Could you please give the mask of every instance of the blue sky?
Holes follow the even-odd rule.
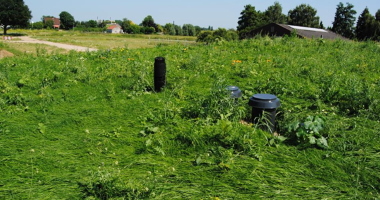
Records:
[[[238,20],[240,13],[244,10],[244,6],[249,4],[256,7],[256,10],[265,11],[269,6],[273,5],[276,0],[206,0],[192,0],[188,1],[180,0],[107,0],[43,0],[24,0],[25,4],[29,6],[33,16],[32,22],[41,21],[42,15],[49,15],[58,17],[62,11],[66,11],[73,15],[76,21],[101,20],[113,20],[126,18],[138,24],[140,24],[146,16],[151,15],[157,24],[165,25],[167,23],[174,23],[178,25],[189,24],[204,27],[212,26],[214,29],[221,28],[232,28],[236,29]],[[284,14],[288,14],[288,11],[303,3],[308,4],[317,10],[317,14],[326,27],[331,26],[334,19],[336,8],[339,2],[354,4],[354,8],[357,12],[356,19],[367,6],[373,16],[380,7],[380,0],[351,0],[347,1],[331,0],[277,0],[282,5]]]

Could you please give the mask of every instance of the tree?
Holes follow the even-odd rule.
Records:
[[[372,16],[369,12],[368,8],[365,8],[361,14],[358,19],[357,25],[355,30],[356,36],[357,39],[362,40],[366,40],[371,39],[375,36],[375,32],[374,27],[376,21],[374,16]]]
[[[69,13],[65,11],[64,11],[59,14],[59,15],[61,23],[61,27],[64,29],[68,30],[74,28],[75,22],[75,20],[73,16]]]
[[[239,36],[240,39],[244,39],[252,36],[250,32],[251,32],[255,29],[263,25],[263,17],[261,12],[256,11],[255,7],[254,7],[250,5],[246,5],[241,13],[241,15],[239,18],[238,25],[237,29]]]
[[[203,29],[199,26],[194,26],[196,32],[195,35],[198,35],[202,30]]]
[[[195,36],[196,33],[195,28],[192,24],[184,24],[182,28],[183,32],[183,35],[186,36]]]
[[[130,34],[136,34],[140,33],[141,29],[141,27],[140,26],[135,24],[133,21],[129,20],[126,18],[124,18],[121,23],[121,26],[124,32]]]
[[[153,34],[155,31],[154,27],[142,27],[141,30],[142,33],[149,34]]]
[[[213,42],[213,32],[208,30],[206,31],[202,31],[199,35],[198,33],[197,40],[195,41],[200,42],[205,42],[207,44]]]
[[[174,24],[170,23],[166,23],[168,24],[165,24],[164,29],[165,34],[174,35],[176,35],[176,33],[175,29]]]
[[[207,30],[208,31],[202,31],[197,37],[197,42],[203,42],[207,44],[209,43],[221,41],[225,40],[228,41],[236,40],[238,39],[238,35],[235,30],[227,30],[223,28],[219,28],[219,29],[215,31],[211,31]]]
[[[52,29],[51,28],[53,27],[54,23],[54,21],[50,19],[51,20],[45,20],[44,23],[44,28]]]
[[[322,21],[321,20],[319,27],[319,28],[324,29],[325,29],[325,27]]]
[[[96,21],[94,20],[90,20],[86,22],[85,25],[86,27],[91,28],[97,28],[98,25]]]
[[[375,15],[375,20],[379,22],[380,22],[380,10],[379,8]]]
[[[177,25],[174,25],[175,31],[176,31],[176,35],[183,35],[183,31],[181,26]]]
[[[54,24],[54,21],[51,19],[55,17],[53,16],[47,16],[43,15],[41,19],[41,20],[43,23],[43,28],[52,28]]]
[[[303,4],[301,4],[294,9],[289,11],[288,14],[288,24],[293,25],[309,27],[319,28],[319,18],[320,17],[316,16],[317,12],[314,8],[309,5]]]
[[[11,26],[15,26],[26,27],[29,25],[29,21],[32,17],[31,12],[28,7],[29,6],[25,5],[23,0],[0,0],[0,23],[3,27],[5,36],[7,33],[7,29]]]
[[[375,17],[375,37],[377,38],[374,38],[378,41],[380,41],[380,9],[376,12]]]
[[[348,38],[353,38],[354,36],[354,24],[356,20],[355,16],[357,12],[353,9],[353,5],[347,2],[345,7],[344,4],[340,2],[337,6],[337,7],[333,24],[332,31],[341,35]]]
[[[280,3],[276,1],[274,4],[274,5],[268,7],[266,11],[264,13],[264,19],[266,22],[267,23],[277,23],[282,24],[286,22],[286,14],[285,16],[282,12],[282,7]]]
[[[157,33],[158,29],[157,31],[157,25],[154,21],[153,17],[149,15],[148,16],[143,19],[145,20],[143,20],[141,25],[144,27],[148,28],[149,27],[155,28],[154,29]]]
[[[40,22],[36,22],[32,23],[32,27],[30,28],[35,29],[43,29],[44,28],[44,24],[41,20]]]

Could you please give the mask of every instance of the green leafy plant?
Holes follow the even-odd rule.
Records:
[[[288,131],[292,136],[296,136],[297,142],[298,143],[305,146],[314,146],[325,149],[329,148],[326,137],[324,137],[321,133],[321,132],[324,128],[325,124],[325,120],[321,117],[317,116],[309,116],[304,120],[306,121],[302,122],[296,121],[292,123],[287,127]]]

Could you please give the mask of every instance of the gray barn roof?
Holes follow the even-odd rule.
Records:
[[[298,37],[305,38],[314,38],[335,39],[342,39],[346,40],[348,38],[344,38],[344,37],[329,30],[316,28],[304,27],[292,25],[280,24],[272,23],[270,24],[269,24],[259,28],[252,31],[252,36],[259,34],[273,36],[280,36],[289,35],[293,32],[295,32]]]

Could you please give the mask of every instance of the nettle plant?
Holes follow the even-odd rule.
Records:
[[[311,146],[318,147],[323,149],[327,149],[329,147],[327,141],[326,137],[324,137],[321,133],[325,126],[325,121],[322,117],[316,116],[308,116],[305,120],[304,122],[296,121],[288,125],[287,128],[288,131],[291,135],[293,137],[295,136],[298,144],[300,144],[304,146]]]

